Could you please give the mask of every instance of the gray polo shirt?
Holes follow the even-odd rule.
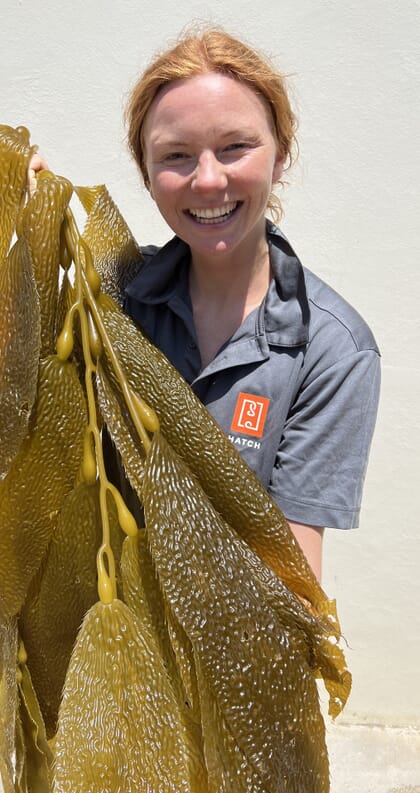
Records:
[[[208,366],[202,370],[188,289],[189,248],[176,236],[161,249],[151,246],[143,249],[144,263],[139,273],[126,289],[125,309],[184,377],[271,494],[289,520],[312,525],[351,528],[358,525],[362,488],[377,409],[380,375],[378,349],[371,331],[357,312],[318,277],[303,267],[290,245],[278,228],[267,222],[267,234],[274,277],[262,304],[249,315]]]

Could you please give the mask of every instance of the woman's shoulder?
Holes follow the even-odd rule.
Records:
[[[318,340],[323,346],[332,347],[344,354],[352,351],[373,350],[379,352],[372,330],[362,316],[347,300],[325,281],[302,264],[294,248],[280,228],[268,222],[267,226],[268,238],[272,244],[273,256],[272,260],[276,276],[279,280],[283,298],[291,290],[291,284],[300,301],[302,314],[309,308],[309,341]]]
[[[152,258],[161,250],[163,246],[161,246],[154,244],[150,244],[145,246],[141,246],[140,248],[143,259],[146,261]]]
[[[311,337],[322,330],[332,333],[347,336],[350,344],[354,346],[357,351],[368,350],[373,350],[379,353],[378,347],[373,333],[368,324],[354,306],[350,304],[347,300],[332,287],[312,271],[304,267],[303,269],[311,319]]]
[[[140,272],[150,263],[152,259],[158,255],[161,250],[163,246],[152,244],[144,246],[140,246],[141,258],[141,262],[140,266],[139,271]]]

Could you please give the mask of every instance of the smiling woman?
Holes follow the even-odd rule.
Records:
[[[377,410],[380,378],[379,351],[371,331],[357,312],[338,294],[303,266],[283,233],[264,216],[269,210],[278,222],[282,208],[271,190],[293,158],[296,124],[283,77],[254,49],[216,28],[183,37],[176,46],[155,59],[137,81],[127,111],[129,145],[156,206],[176,235],[162,248],[151,246],[142,249],[143,260],[138,274],[126,289],[125,309],[181,373],[279,505],[317,576],[321,577],[323,527],[352,528],[358,525],[364,479]],[[34,170],[44,167],[33,159]]]
[[[341,659],[341,652],[326,632],[325,608],[317,625],[329,662],[320,663],[304,627],[313,616],[299,599],[294,613],[292,581],[314,580],[293,538],[300,544],[315,574],[320,578],[323,527],[351,528],[357,525],[364,477],[377,409],[379,386],[379,352],[369,327],[344,299],[302,265],[282,231],[265,217],[268,211],[281,215],[272,189],[291,160],[296,126],[282,77],[255,51],[220,30],[186,37],[150,65],[135,87],[128,110],[129,142],[151,197],[175,235],[163,248],[132,246],[135,278],[125,277],[124,310],[144,331],[140,335],[127,318],[119,314],[121,333],[112,338],[122,356],[128,342],[127,373],[135,374],[144,345],[152,356],[136,380],[136,391],[160,384],[172,439],[179,440],[195,425],[201,441],[192,443],[197,467],[193,472],[171,463],[163,432],[160,451],[147,453],[147,476],[133,493],[105,432],[110,475],[143,525],[137,492],[143,500],[145,514],[144,555],[135,570],[151,572],[151,610],[164,615],[165,630],[153,619],[160,650],[167,641],[168,655],[152,687],[162,704],[162,684],[173,665],[181,670],[180,702],[187,707],[202,751],[209,791],[226,789],[299,793],[328,793],[328,768],[312,664],[329,673],[334,712],[340,708],[339,679],[329,657]],[[210,428],[217,429],[205,410],[194,423],[193,391],[228,437],[220,436],[235,461],[227,467]],[[129,707],[133,756],[147,741],[147,729],[139,733],[136,723],[148,693],[139,689],[139,706]],[[226,486],[239,511],[226,534],[218,493]],[[164,353],[189,385],[181,419],[175,406],[181,381],[145,336]],[[190,496],[201,477],[216,499],[211,509],[203,508]],[[109,402],[108,430],[118,445],[119,412],[103,387],[102,402]],[[293,554],[281,554],[282,566],[272,565],[281,536]],[[294,630],[289,631],[279,610],[279,586]],[[256,554],[252,539],[253,523],[264,518]],[[132,593],[133,610],[147,603],[136,583]],[[255,480],[231,449],[233,444],[264,486]],[[281,509],[281,525],[273,520],[274,501]],[[170,502],[168,509],[155,499],[160,490]],[[163,361],[158,376],[151,363],[154,355]],[[131,672],[129,668],[118,690],[125,693]],[[177,738],[176,720],[167,729]],[[130,464],[141,456],[136,445]],[[173,742],[169,741],[168,757],[174,758]],[[112,739],[109,750],[112,761],[116,752]],[[43,167],[34,157],[33,171]],[[191,790],[204,790],[201,780]]]
[[[214,73],[232,77],[238,82],[249,87],[264,103],[272,125],[272,130],[282,156],[287,165],[292,163],[295,138],[296,120],[289,101],[284,78],[272,68],[271,64],[250,47],[219,29],[212,29],[201,35],[193,35],[182,38],[174,49],[164,53],[154,61],[150,65],[141,76],[133,90],[127,113],[129,124],[129,145],[142,173],[146,186],[149,178],[145,160],[144,126],[146,118],[151,105],[159,93],[167,86],[207,73]],[[280,204],[277,198],[273,195],[270,199],[270,208],[277,210],[277,218],[280,218]],[[200,106],[204,98],[200,95]]]
[[[278,222],[282,208],[272,189],[294,158],[296,120],[289,102],[284,78],[257,51],[219,29],[195,35],[187,35],[172,49],[155,59],[136,83],[128,108],[129,144],[153,200],[176,236],[163,249],[145,248],[143,269],[127,290],[126,309],[181,372],[279,504],[316,574],[320,577],[323,527],[351,528],[357,525],[364,477],[377,408],[379,384],[379,356],[375,340],[360,316],[336,293],[302,265],[282,232],[264,217],[269,210]],[[234,418],[243,408],[250,415],[238,425]],[[254,423],[264,405],[264,423]]]
[[[222,279],[239,269],[242,281],[245,270],[268,266],[268,252],[265,234],[265,214],[273,183],[280,180],[284,155],[279,150],[273,134],[269,113],[263,101],[251,89],[232,78],[219,73],[210,72],[166,86],[154,100],[146,117],[144,133],[146,165],[150,192],[167,224],[190,246],[194,272],[206,270],[210,259],[223,260]]]

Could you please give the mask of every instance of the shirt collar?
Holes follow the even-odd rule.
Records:
[[[258,332],[263,332],[269,344],[279,346],[298,346],[307,343],[309,335],[309,307],[302,264],[294,252],[290,244],[279,228],[267,220],[267,237],[270,249],[270,259],[274,277],[265,299],[263,317],[259,311],[259,322],[263,321],[263,328],[259,328]],[[149,249],[152,253],[145,249],[145,259],[140,271],[126,288],[126,294],[137,302],[149,305],[167,303],[172,299],[180,297],[185,300],[187,292],[187,276],[190,257],[189,247],[179,237],[174,237],[160,249]]]
[[[274,277],[267,294],[265,302],[264,321],[266,338],[270,344],[282,346],[299,346],[308,342],[309,336],[309,316],[310,312],[306,289],[303,267],[290,244],[281,231],[269,221],[267,221],[267,237],[270,249],[270,260]]]
[[[175,296],[179,296],[180,292],[184,293],[186,286],[186,278],[190,257],[190,249],[182,240],[175,236],[160,249],[152,248],[143,250],[144,262],[138,274],[130,283],[125,290],[127,295],[140,303],[144,303],[149,305],[165,303]]]

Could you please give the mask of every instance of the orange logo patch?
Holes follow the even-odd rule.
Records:
[[[231,426],[231,431],[237,432],[257,437],[262,437],[267,413],[270,401],[268,398],[263,397],[241,392],[238,397]]]

